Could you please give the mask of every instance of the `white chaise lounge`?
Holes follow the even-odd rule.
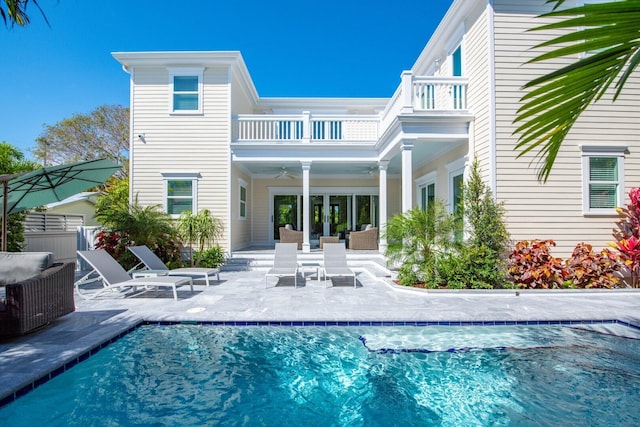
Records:
[[[79,295],[84,298],[94,298],[107,291],[112,291],[116,289],[144,287],[168,287],[172,288],[174,300],[177,300],[177,287],[189,284],[193,294],[193,282],[190,277],[166,276],[157,276],[132,279],[124,268],[107,252],[103,249],[98,249],[89,251],[77,251],[78,255],[88,263],[93,270],[81,279],[75,282],[76,289]],[[103,288],[89,294],[80,290],[80,285],[87,282],[88,277],[94,272],[98,274],[103,283]]]
[[[330,279],[334,277],[353,277],[353,281],[354,289],[356,286],[356,276],[352,269],[347,266],[346,249],[344,243],[326,243],[323,245],[324,261],[324,272],[325,286],[328,278]]]
[[[275,247],[274,262],[273,268],[270,269],[265,275],[265,289],[267,286],[267,279],[272,276],[281,277],[294,276],[294,287],[297,287],[298,264],[297,257],[297,243],[276,243]]]
[[[173,269],[170,270],[159,257],[146,246],[132,246],[127,249],[134,254],[141,262],[149,273],[154,273],[160,276],[166,275],[171,276],[191,277],[193,279],[204,279],[206,283],[206,287],[210,285],[209,277],[215,275],[219,282],[219,268],[211,268],[189,267]]]

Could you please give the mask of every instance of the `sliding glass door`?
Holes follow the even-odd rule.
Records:
[[[358,193],[345,192],[341,194],[336,191],[319,193],[315,193],[310,196],[309,212],[310,218],[310,228],[309,233],[310,243],[317,244],[320,236],[338,236],[343,240],[348,231],[362,229],[367,223],[378,227],[378,196],[374,194],[362,194],[366,189]],[[291,223],[295,230],[302,230],[302,215],[303,197],[299,194],[275,194],[273,198],[273,240],[279,240],[279,228]]]
[[[298,195],[275,195],[273,201],[274,210],[273,211],[273,233],[275,241],[280,239],[279,232],[279,228],[283,227],[287,224],[291,224],[294,229],[300,229],[297,224],[298,218]]]

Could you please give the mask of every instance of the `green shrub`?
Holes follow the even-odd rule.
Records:
[[[465,245],[459,254],[468,282],[465,288],[503,288],[506,282],[507,258],[509,249],[510,237],[504,222],[505,209],[502,203],[496,201],[490,189],[482,179],[477,158],[472,164],[468,178],[463,187],[463,209],[468,237]]]
[[[391,263],[397,262],[401,263],[398,274],[398,279],[402,285],[413,286],[419,283],[429,287],[437,286],[436,277],[436,265],[439,254],[454,250],[458,244],[454,239],[455,225],[455,218],[447,212],[445,205],[440,200],[435,200],[426,211],[419,208],[415,208],[403,214],[394,215],[388,222],[385,233],[388,240],[386,255]]]
[[[224,249],[219,245],[205,250],[200,254],[199,250],[194,252],[194,257],[200,260],[199,266],[202,267],[213,268],[218,267],[224,264],[226,260]]]

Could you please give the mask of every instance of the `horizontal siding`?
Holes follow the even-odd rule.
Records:
[[[516,128],[512,122],[520,105],[520,98],[525,94],[520,88],[532,78],[557,69],[577,59],[573,58],[528,65],[522,65],[543,50],[531,48],[536,44],[561,33],[555,32],[525,32],[531,27],[544,22],[533,17],[545,10],[544,0],[531,0],[524,2],[510,2],[497,0],[495,4],[496,86],[496,114],[497,196],[504,202],[508,212],[507,219],[509,229],[514,240],[539,238],[555,240],[558,245],[555,251],[559,256],[568,256],[578,242],[588,242],[598,250],[611,241],[615,217],[585,217],[582,213],[582,197],[581,144],[602,145],[629,145],[630,153],[625,160],[625,192],[640,183],[640,143],[637,136],[640,132],[640,105],[637,101],[640,93],[640,80],[637,72],[627,85],[624,93],[616,103],[610,103],[610,96],[589,108],[574,127],[563,145],[547,184],[540,184],[536,177],[537,160],[530,155],[517,159],[514,149],[518,137],[512,135]]]
[[[231,170],[231,190],[230,194],[231,212],[230,224],[231,242],[231,249],[233,250],[250,246],[252,242],[252,218],[254,201],[253,198],[253,188],[251,178],[237,167],[232,165]],[[246,211],[246,219],[240,219],[240,180],[243,180],[246,185],[247,192]]]
[[[163,68],[137,68],[134,73],[133,83],[133,147],[132,154],[135,164],[131,177],[133,193],[142,205],[163,205],[163,172],[197,172],[202,175],[198,183],[198,209],[208,209],[225,223],[225,233],[220,243],[229,248],[229,170],[230,144],[229,88],[226,68],[206,69],[204,74],[203,115],[186,116],[169,114],[170,97],[167,70]],[[145,133],[145,142],[140,141],[135,135]]]
[[[475,118],[474,131],[474,154],[479,162],[484,179],[487,183],[493,166],[492,149],[492,128],[490,106],[491,108],[491,97],[487,95],[491,91],[489,61],[490,51],[487,18],[487,9],[483,14],[475,21],[465,35],[464,40],[463,60],[465,65],[464,70],[469,79],[468,94],[468,106]]]

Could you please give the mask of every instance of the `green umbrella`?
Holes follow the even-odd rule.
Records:
[[[107,179],[120,169],[119,165],[110,160],[100,159],[47,167],[22,174],[6,175],[0,175],[0,179],[3,183],[4,190],[2,197],[3,210],[2,229],[2,251],[6,251],[7,237],[6,215],[11,214],[62,200],[83,191],[104,183]]]

